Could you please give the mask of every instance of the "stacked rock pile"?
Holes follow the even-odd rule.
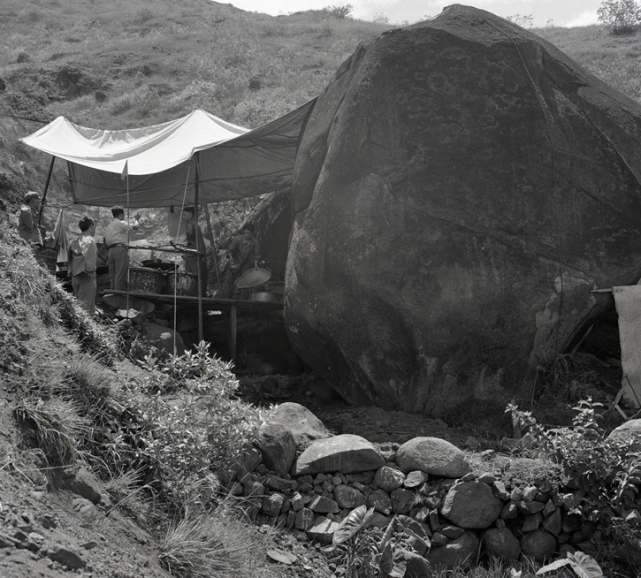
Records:
[[[550,483],[522,486],[503,481],[492,472],[473,472],[464,453],[446,440],[429,437],[418,437],[385,450],[378,449],[362,437],[350,434],[329,436],[315,416],[297,404],[286,403],[278,408],[272,421],[262,428],[259,447],[250,452],[225,482],[230,493],[244,497],[248,513],[260,523],[289,528],[298,539],[331,543],[333,534],[339,523],[354,509],[362,505],[375,509],[369,524],[385,527],[396,516],[406,517],[416,522],[431,544],[429,549],[419,540],[414,543],[415,552],[432,564],[452,568],[475,561],[479,551],[510,560],[518,560],[523,554],[541,560],[553,554],[579,549],[594,553],[590,543],[596,529],[573,511],[582,499],[581,490],[555,487]],[[543,466],[531,460],[530,470]],[[484,456],[494,460],[492,449]],[[307,448],[297,455],[301,445]]]

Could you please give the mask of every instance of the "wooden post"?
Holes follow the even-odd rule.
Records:
[[[216,251],[216,247],[214,239],[213,232],[206,198],[204,204],[206,218],[210,240],[211,243],[217,282],[220,295],[222,297],[223,292],[220,271]]]
[[[236,306],[233,302],[230,307],[230,353],[231,359],[235,365],[236,359],[236,353],[237,331],[237,310]]]
[[[38,214],[37,225],[40,226],[43,213],[44,207],[46,203],[46,199],[49,186],[56,157],[52,156],[44,188],[42,200],[40,205],[40,209]]]
[[[195,237],[197,256],[197,264],[198,306],[198,332],[199,344],[203,339],[203,319],[202,296],[202,285],[201,280],[202,276],[201,259],[200,251],[204,251],[204,247],[199,246],[198,222],[198,206],[199,186],[198,153],[196,153],[195,174],[195,202],[194,206],[195,210],[194,219],[195,232]]]

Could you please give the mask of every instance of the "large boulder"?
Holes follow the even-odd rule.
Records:
[[[362,472],[370,470],[377,470],[385,464],[384,459],[369,441],[363,438],[352,434],[344,434],[333,437],[314,441],[298,458],[293,468],[295,476],[315,473],[340,472],[344,474]]]
[[[529,394],[536,366],[564,350],[585,324],[612,307],[611,296],[590,292],[593,288],[635,283],[641,275],[641,184],[641,106],[602,83],[549,43],[509,22],[476,8],[452,5],[434,20],[386,33],[358,49],[342,66],[313,109],[297,156],[292,193],[294,221],[287,265],[285,321],[293,344],[303,359],[351,402],[439,415],[458,410],[502,410],[509,399]]]

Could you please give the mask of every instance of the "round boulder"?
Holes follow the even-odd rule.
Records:
[[[482,537],[482,543],[487,553],[491,556],[503,558],[509,560],[518,560],[521,553],[521,549],[519,541],[509,529],[505,528],[491,528],[485,531]]]
[[[551,555],[556,551],[557,543],[556,538],[547,532],[539,530],[538,530],[524,534],[520,541],[521,550],[524,555],[531,556],[537,560],[542,561]]]
[[[261,452],[265,465],[280,476],[287,475],[293,463],[296,456],[297,446],[293,434],[289,428],[279,423],[267,423],[259,428],[258,442],[258,446]]]
[[[494,496],[492,488],[486,484],[474,481],[458,483],[451,487],[445,497],[441,509],[441,515],[462,528],[471,529],[485,529],[494,523],[500,516],[504,505],[502,501]]]
[[[415,470],[419,470],[433,476],[451,478],[459,478],[470,472],[470,466],[465,460],[464,453],[449,442],[438,438],[428,437],[418,437],[405,442],[397,451],[396,462],[402,470],[407,473]]]
[[[478,554],[479,540],[475,533],[471,531],[466,531],[458,538],[451,541],[445,546],[433,547],[428,554],[427,559],[432,566],[450,569],[459,567],[468,568],[475,563]]]

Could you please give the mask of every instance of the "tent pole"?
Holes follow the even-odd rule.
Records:
[[[198,302],[198,331],[199,343],[203,341],[203,326],[202,289],[202,285],[201,281],[202,275],[200,250],[204,252],[204,248],[199,246],[199,235],[197,230],[195,230],[195,237],[197,256],[197,268]],[[199,227],[198,223],[199,181],[198,158],[198,153],[196,153],[195,174],[195,206],[194,225],[196,229]]]
[[[46,201],[47,194],[49,186],[56,157],[52,156],[48,171],[43,193],[43,196],[38,215],[37,225],[40,226],[44,208]]]

